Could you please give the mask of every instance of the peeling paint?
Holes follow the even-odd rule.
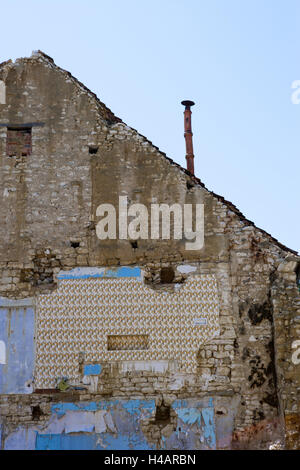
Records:
[[[88,365],[84,365],[84,375],[98,375],[100,374],[102,370],[102,366],[99,364],[86,364]]]
[[[153,420],[156,414],[156,408],[154,399],[143,400],[137,399],[126,400],[122,399],[83,402],[64,402],[53,404],[51,408],[51,415],[47,422],[31,425],[25,427],[21,426],[13,432],[8,432],[4,440],[4,449],[67,450],[83,450],[104,449],[108,450],[151,449],[157,448],[145,432],[149,421]],[[215,415],[215,406],[213,398],[204,398],[200,400],[191,399],[181,400],[175,400],[171,405],[177,416],[177,427],[162,433],[158,449],[194,450],[199,449],[216,449],[218,444],[216,436],[217,432],[223,431],[219,438],[223,441],[222,448],[229,446],[232,433],[233,419],[233,413],[227,413],[225,426],[223,417],[219,418]],[[231,398],[226,401],[230,409]],[[222,426],[218,425],[218,420],[222,421]]]
[[[197,269],[197,267],[190,265],[181,265],[177,267],[177,271],[178,271],[183,274],[187,274],[193,272],[195,272]]]
[[[176,433],[173,433],[166,441],[167,448],[208,449],[216,449],[216,427],[214,413],[214,407],[212,398],[208,399],[198,400],[193,399],[183,400],[177,400],[173,402],[172,407],[176,412],[178,417]]]
[[[130,277],[141,278],[141,269],[138,267],[128,267],[124,266],[119,268],[92,268],[88,267],[82,268],[75,268],[69,271],[60,271],[57,276],[57,280],[70,279],[77,279],[100,278],[125,278]]]
[[[0,364],[6,364],[6,346],[4,341],[0,340]]]

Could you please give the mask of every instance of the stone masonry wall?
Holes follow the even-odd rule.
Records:
[[[216,275],[220,307],[220,334],[199,349],[197,374],[122,372],[107,366],[99,379],[99,387],[84,394],[71,392],[72,401],[106,398],[150,398],[170,400],[210,396],[235,398],[234,421],[230,448],[266,448],[276,441],[288,448],[300,448],[299,365],[292,361],[293,343],[300,339],[299,319],[300,311],[296,275],[300,259],[296,254],[245,219],[233,205],[207,190],[201,182],[176,165],[146,139],[113,115],[95,96],[67,72],[57,67],[50,58],[39,52],[30,58],[0,65],[0,78],[6,86],[6,103],[0,105],[0,180],[1,184],[0,223],[0,295],[14,300],[42,295],[56,289],[56,276],[60,271],[82,266],[140,266],[147,271],[146,282],[154,288],[172,289],[173,285],[183,280],[192,273],[179,274],[179,265],[196,266],[196,273]],[[129,203],[142,203],[149,207],[151,203],[205,204],[205,245],[201,251],[186,251],[184,240],[101,240],[96,237],[96,208],[103,202],[118,206],[119,195],[127,195]],[[29,424],[50,417],[49,404],[55,399],[67,399],[67,392],[54,395],[43,395],[0,396],[0,412],[10,427]],[[9,157],[6,153],[7,126],[22,125],[32,123],[32,155]],[[161,269],[169,266],[176,272],[173,282],[162,284]],[[161,442],[160,430],[154,429],[153,442]]]

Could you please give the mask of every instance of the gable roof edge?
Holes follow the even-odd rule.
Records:
[[[34,52],[32,56],[27,59],[42,58],[46,62],[67,75],[87,93],[91,96],[107,115],[107,118],[104,117],[108,125],[111,125],[119,123],[125,125],[141,137],[153,147],[171,164],[175,166],[186,175],[197,185],[204,189],[219,201],[227,206],[229,210],[230,210],[238,216],[241,221],[245,222],[245,225],[252,226],[270,239],[270,241],[283,250],[298,256],[298,252],[288,247],[281,243],[274,237],[263,229],[256,226],[254,222],[246,218],[242,212],[231,202],[227,200],[222,196],[206,188],[203,182],[197,177],[184,168],[169,157],[149,140],[149,139],[141,134],[135,129],[127,125],[122,119],[118,117],[99,99],[97,95],[88,88],[68,71],[58,66],[53,59],[42,51],[40,50]],[[4,66],[8,64],[12,64],[14,63],[10,60],[0,63],[0,67]],[[23,59],[17,59],[18,61]]]

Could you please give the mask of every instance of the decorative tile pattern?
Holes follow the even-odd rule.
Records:
[[[54,387],[56,377],[67,376],[74,382],[79,379],[79,354],[85,352],[85,361],[91,363],[141,360],[177,360],[183,372],[195,372],[197,366],[196,355],[200,346],[219,333],[219,310],[216,281],[213,275],[195,275],[189,277],[182,287],[176,292],[172,293],[153,290],[144,284],[140,277],[77,279],[62,279],[58,288],[53,294],[39,296],[37,310],[36,366],[35,381],[36,388],[47,388]],[[108,350],[108,335],[148,335],[148,349],[116,350]]]

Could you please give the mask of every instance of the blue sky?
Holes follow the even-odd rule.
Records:
[[[300,0],[84,0],[11,0],[1,4],[0,61],[30,56],[32,51],[40,49],[52,57],[59,66],[68,70],[93,91],[117,115],[148,138],[171,158],[185,167],[185,151],[183,135],[183,108],[180,103],[185,98],[196,102],[193,111],[193,122],[195,161],[195,172],[208,188],[230,200],[252,221],[291,248],[300,251],[300,218],[299,214],[300,180],[300,105],[291,104],[292,82],[300,79]]]

